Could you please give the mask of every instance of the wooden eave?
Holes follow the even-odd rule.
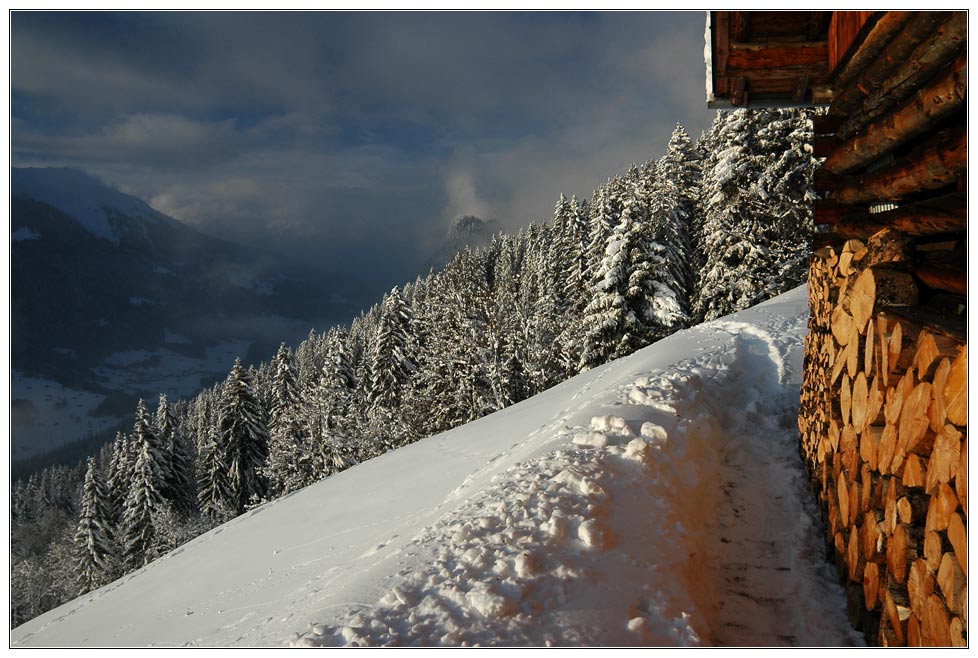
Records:
[[[808,106],[828,103],[829,61],[828,27],[832,12],[818,11],[795,12],[763,11],[748,12],[710,11],[712,91],[713,98],[707,103],[710,108],[777,106]]]

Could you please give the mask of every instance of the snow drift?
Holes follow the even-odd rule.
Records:
[[[581,375],[528,400],[467,425],[385,455],[254,510],[194,540],[139,571],[28,622],[11,632],[11,646],[119,646],[564,645],[849,645],[862,643],[846,620],[844,595],[828,563],[798,448],[795,424],[807,312],[804,287],[749,310],[675,334],[637,353]]]

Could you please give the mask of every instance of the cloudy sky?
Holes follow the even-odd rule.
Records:
[[[71,166],[80,168],[211,234],[374,275],[390,286],[414,278],[456,214],[492,217],[509,229],[549,217],[559,193],[589,197],[594,188],[629,165],[660,156],[677,121],[696,138],[712,117],[705,107],[703,51],[704,13],[440,13],[36,13],[14,12],[12,20],[12,154],[14,166]]]

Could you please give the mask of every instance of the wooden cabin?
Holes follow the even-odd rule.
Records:
[[[825,522],[828,545],[847,593],[850,619],[872,645],[967,646],[967,194],[967,12],[864,11],[748,12],[709,12],[707,63],[708,102],[711,107],[805,106],[825,108],[815,119],[815,154],[825,159],[816,176],[815,232],[809,274],[810,317],[799,419],[801,448]]]

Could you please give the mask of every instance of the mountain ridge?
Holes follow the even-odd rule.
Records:
[[[493,219],[484,219],[474,215],[458,215],[452,220],[440,245],[429,261],[429,265],[436,269],[442,268],[459,252],[467,248],[476,249],[488,245],[494,236],[502,230],[498,223]]]
[[[163,391],[176,397],[194,392],[231,368],[231,362],[220,356],[222,345],[255,362],[271,357],[279,341],[304,337],[310,328],[346,319],[354,311],[347,299],[354,286],[351,276],[309,270],[206,233],[155,210],[143,200],[117,191],[93,176],[75,169],[12,168],[11,225],[11,368],[19,373],[12,392],[18,411],[13,429],[15,458],[37,455],[42,441],[45,451],[84,436],[94,427],[105,427],[101,419],[127,417],[137,396],[153,398]],[[58,386],[64,387],[57,399],[47,399]],[[69,416],[61,399],[77,407]],[[26,381],[34,381],[33,392],[26,390]],[[117,354],[131,354],[127,364]],[[53,389],[36,380],[51,381]]]

